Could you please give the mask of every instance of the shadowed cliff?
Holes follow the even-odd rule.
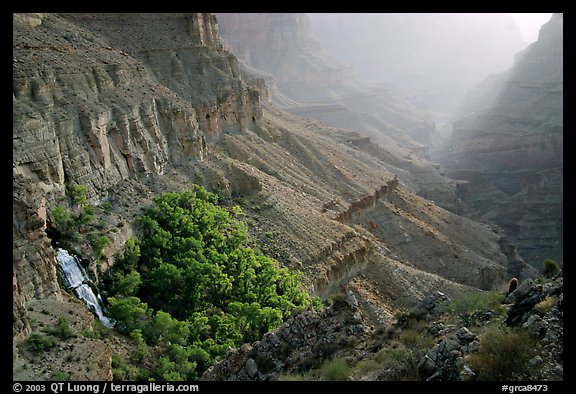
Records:
[[[541,27],[538,40],[516,55],[515,65],[503,73],[492,75],[470,93],[465,111],[467,115],[454,124],[454,133],[452,139],[452,153],[447,164],[448,174],[456,178],[468,181],[464,199],[484,217],[501,226],[519,247],[519,253],[529,262],[538,268],[544,259],[551,258],[561,261],[563,257],[563,14],[554,14],[550,21]]]

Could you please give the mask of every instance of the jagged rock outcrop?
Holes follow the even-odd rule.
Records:
[[[518,252],[527,262],[539,268],[545,258],[562,260],[563,247],[563,14],[554,14],[550,21],[542,27],[538,40],[516,56],[515,66],[503,73],[490,77],[471,94],[467,116],[455,123],[452,141],[452,154],[446,166],[448,176],[469,181],[466,186],[462,187],[464,200],[474,208],[484,218],[492,221],[502,227],[511,241],[518,245]]]
[[[364,321],[360,312],[358,303],[351,291],[344,299],[325,309],[321,312],[314,312],[308,311],[291,318],[278,329],[264,335],[262,339],[250,345],[246,344],[235,350],[231,349],[223,360],[210,367],[202,376],[203,381],[254,381],[277,380],[279,375],[289,374],[308,369],[328,357],[332,356],[339,351],[352,349],[357,342],[368,336],[373,332],[374,328]]]
[[[448,338],[441,341],[425,355],[418,365],[418,371],[422,380],[431,381],[453,381],[464,380],[463,377],[469,378],[474,375],[473,371],[465,365],[464,359],[465,355],[473,351],[477,351],[480,345],[479,339],[477,335],[471,332],[466,327],[462,327]]]
[[[195,111],[189,103],[155,81],[145,67],[120,49],[111,47],[109,43],[53,14],[46,14],[38,17],[14,15],[13,65],[13,187],[14,208],[13,223],[13,267],[23,299],[58,296],[54,254],[45,232],[47,211],[55,206],[55,196],[63,193],[65,186],[76,183],[85,185],[90,199],[106,193],[107,189],[123,180],[144,175],[163,174],[168,163],[184,163],[202,159],[206,149],[206,143],[199,129]]]
[[[535,370],[534,379],[541,380],[563,380],[563,348],[564,340],[563,331],[564,327],[563,320],[563,270],[548,278],[534,278],[524,282],[505,299],[505,303],[511,304],[508,310],[505,322],[510,327],[528,330],[533,337],[538,338],[541,342],[541,351],[528,362]]]
[[[261,121],[261,108],[259,104],[259,92],[246,86],[241,78],[237,60],[230,52],[224,50],[221,43],[215,16],[211,14],[67,14],[66,17],[93,31],[103,35],[111,44],[146,64],[155,80],[168,88],[194,107],[199,125],[207,140],[212,141],[218,138],[221,133],[237,133],[249,128],[253,128]],[[162,29],[162,34],[149,34],[156,26]]]

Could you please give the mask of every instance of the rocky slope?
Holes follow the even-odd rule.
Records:
[[[460,381],[493,380],[555,381],[563,380],[563,274],[558,274],[551,278],[538,277],[523,283],[500,303],[494,303],[494,309],[486,308],[465,310],[460,308],[457,314],[445,311],[454,303],[471,295],[460,295],[452,300],[441,292],[431,293],[385,329],[376,329],[364,319],[359,302],[352,292],[340,293],[332,305],[321,312],[307,312],[290,319],[285,325],[265,335],[261,340],[230,351],[223,360],[216,363],[204,373],[203,380],[214,381],[325,380],[378,381],[404,380],[423,381]],[[476,300],[483,296],[477,293]],[[497,345],[506,349],[495,349]]]
[[[259,75],[267,81],[271,101],[277,106],[296,115],[320,121],[328,125],[356,131],[367,137],[387,155],[387,163],[394,173],[415,192],[433,200],[442,207],[455,211],[459,211],[457,182],[442,175],[437,165],[430,162],[429,148],[436,132],[431,115],[412,103],[409,97],[392,87],[372,84],[354,76],[351,69],[333,56],[329,56],[322,44],[312,34],[308,15],[292,13],[255,14],[247,13],[217,13],[217,17],[224,44],[241,60],[242,68]]]
[[[469,181],[465,198],[482,216],[500,225],[519,247],[519,253],[533,265],[540,266],[545,258],[562,260],[563,239],[563,14],[554,14],[551,20],[542,27],[538,40],[516,56],[515,65],[504,73],[493,75],[476,88],[470,95],[467,109],[468,115],[455,123],[450,161],[447,165],[449,175]]]
[[[305,272],[304,284],[310,292],[326,298],[342,287],[354,294],[369,324],[387,324],[396,313],[437,288],[450,295],[467,287],[498,288],[506,282],[514,255],[501,246],[504,237],[495,229],[449,212],[416,195],[395,174],[387,151],[356,134],[284,112],[266,103],[266,84],[257,77],[247,78],[233,55],[222,48],[213,14],[15,14],[13,18],[13,302],[14,378],[47,380],[58,364],[76,379],[92,378],[77,369],[93,357],[93,348],[108,349],[115,340],[82,334],[92,325],[89,314],[80,319],[74,332],[86,348],[74,363],[55,361],[58,357],[69,357],[69,344],[48,354],[45,368],[30,368],[35,362],[24,340],[43,327],[75,313],[67,308],[71,296],[59,288],[53,247],[56,205],[74,208],[64,195],[67,187],[85,184],[89,203],[95,206],[94,230],[111,240],[100,256],[83,237],[77,245],[95,278],[114,264],[114,258],[134,231],[132,220],[157,192],[186,189],[196,182],[243,206],[251,232],[266,250],[284,265]],[[100,354],[97,377],[108,379],[113,355],[106,351]]]

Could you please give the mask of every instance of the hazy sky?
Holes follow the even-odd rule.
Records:
[[[524,40],[529,44],[537,40],[540,27],[550,19],[552,13],[511,13],[518,25],[522,34]]]

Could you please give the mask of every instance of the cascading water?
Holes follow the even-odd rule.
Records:
[[[99,295],[96,296],[89,285],[85,283],[90,281],[89,277],[81,265],[77,257],[69,254],[66,250],[58,248],[56,251],[56,256],[62,275],[62,285],[67,289],[74,289],[78,297],[84,301],[92,312],[96,314],[101,322],[106,326],[112,328],[115,322],[105,316],[103,303]]]

